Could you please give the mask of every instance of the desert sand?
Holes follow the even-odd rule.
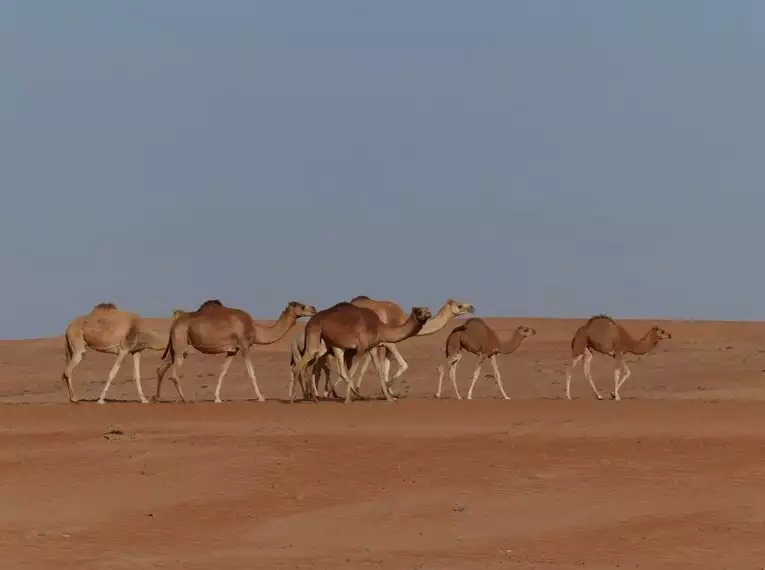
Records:
[[[163,387],[164,404],[138,404],[129,360],[124,364],[104,406],[95,403],[114,357],[89,351],[73,378],[81,404],[69,404],[62,380],[63,338],[0,342],[0,546],[2,570],[53,568],[79,569],[436,569],[536,568],[755,569],[765,565],[765,323],[654,321],[674,335],[646,356],[627,358],[633,374],[622,389],[622,402],[595,400],[579,368],[573,380],[574,401],[564,400],[563,372],[573,331],[585,320],[487,319],[505,337],[520,323],[538,330],[516,353],[498,359],[510,401],[501,400],[493,379],[480,379],[472,401],[456,401],[447,382],[444,401],[433,399],[444,342],[454,323],[432,336],[409,339],[398,346],[409,364],[407,397],[399,402],[285,403],[289,373],[287,347],[292,334],[274,345],[254,347],[255,372],[268,403],[258,404],[240,358],[231,366],[219,405],[212,403],[214,381],[223,358],[190,354],[180,377],[190,404],[177,404],[171,383]],[[612,391],[611,359],[596,355],[592,370],[603,394]],[[145,392],[153,395],[160,353],[146,351],[142,358]],[[465,355],[457,373],[464,397],[475,357]],[[368,396],[380,391],[371,366],[361,390]],[[633,334],[641,334],[653,321],[622,320]]]

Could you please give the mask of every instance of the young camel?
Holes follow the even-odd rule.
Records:
[[[394,376],[393,380],[398,379],[409,366],[398,351],[395,344],[389,343],[384,343],[364,356],[353,390],[357,396],[373,352],[377,352],[378,361],[382,361],[384,368],[385,380],[389,393],[395,396],[389,376],[391,360],[391,355],[396,358],[399,364],[399,368]],[[415,336],[423,336],[433,334],[443,328],[450,320],[465,314],[473,314],[475,310],[472,304],[463,302],[453,299],[448,299],[431,319],[427,321],[423,327]],[[389,323],[400,324],[406,321],[407,316],[398,305],[390,301],[375,301],[365,296],[356,296],[350,302],[354,305],[373,310],[383,323]],[[314,375],[314,384],[319,384],[322,372],[326,375],[325,386],[325,397],[328,393],[330,368],[327,362],[334,357],[330,353],[326,353],[317,360],[310,373]],[[296,361],[302,355],[305,345],[305,330],[297,332],[290,346],[292,362]],[[307,385],[300,379],[305,397],[307,394]],[[331,392],[336,395],[334,387]]]
[[[156,403],[159,399],[162,382],[167,371],[172,368],[170,377],[176,388],[181,401],[186,402],[178,378],[179,370],[191,346],[203,354],[225,354],[226,356],[218,377],[214,397],[215,403],[221,403],[220,394],[224,378],[235,356],[240,353],[244,359],[247,372],[259,402],[265,402],[257,383],[249,351],[250,346],[254,344],[271,344],[282,338],[294,325],[299,317],[312,317],[316,312],[315,307],[295,301],[288,303],[276,323],[269,327],[257,324],[246,311],[225,306],[218,300],[207,300],[195,312],[178,311],[178,316],[173,323],[163,357],[164,362],[157,371],[158,377],[156,392],[153,399]]]
[[[143,391],[140,376],[140,360],[141,352],[146,349],[159,351],[165,349],[166,341],[161,335],[149,327],[143,319],[135,313],[119,310],[113,302],[96,304],[88,314],[75,317],[67,326],[65,332],[65,365],[62,378],[66,384],[69,400],[74,403],[78,401],[72,383],[73,370],[82,362],[88,348],[103,353],[117,355],[116,359],[98,400],[98,404],[104,404],[107,392],[118,372],[125,357],[130,354],[133,358],[133,375],[139,399],[143,403],[148,403]]]
[[[510,354],[516,351],[524,339],[536,334],[535,329],[524,326],[518,326],[509,340],[500,340],[496,333],[482,318],[470,318],[463,324],[455,328],[447,338],[445,345],[446,364],[454,391],[458,399],[462,399],[458,390],[456,380],[456,370],[464,350],[478,356],[470,387],[467,394],[467,399],[471,400],[474,387],[486,358],[488,358],[493,368],[493,375],[504,399],[509,400],[502,383],[496,359],[497,354]],[[442,386],[445,364],[438,367],[439,375],[438,387],[435,397],[441,398]]]
[[[293,379],[301,378],[307,367],[329,350],[333,353],[340,377],[345,381],[348,387],[345,402],[351,402],[353,382],[360,359],[370,350],[382,343],[396,343],[416,334],[432,316],[430,310],[424,307],[413,307],[410,316],[402,325],[384,324],[374,311],[344,301],[313,315],[306,325],[306,343],[303,356],[293,367]],[[382,390],[388,401],[393,400],[387,389],[383,372],[375,354],[371,354],[380,379]],[[354,350],[357,357],[350,371],[347,370],[345,352]],[[313,375],[310,375],[314,396],[317,392]]]
[[[572,362],[566,369],[566,397],[571,400],[570,386],[573,371],[580,361],[584,360],[584,374],[599,401],[603,398],[596,387],[591,374],[591,362],[593,355],[592,351],[596,351],[614,358],[614,391],[610,394],[614,400],[620,400],[619,390],[631,373],[624,360],[624,355],[630,353],[640,355],[648,353],[663,339],[672,339],[671,334],[654,324],[640,339],[635,339],[620,325],[607,315],[597,315],[592,317],[582,326],[575,333],[571,343],[572,353]],[[625,375],[620,380],[622,369]]]

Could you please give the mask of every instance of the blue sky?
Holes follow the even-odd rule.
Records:
[[[448,296],[474,302],[480,315],[586,316],[599,311],[622,317],[765,318],[762,214],[765,210],[765,77],[763,73],[765,3],[750,1],[672,0],[542,0],[228,1],[162,0],[8,0],[0,4],[0,158],[3,206],[0,210],[0,338],[59,335],[70,318],[107,299],[148,316],[167,316],[174,307],[193,308],[209,297],[249,310],[257,318],[272,318],[293,298],[323,307],[359,294],[437,308]]]

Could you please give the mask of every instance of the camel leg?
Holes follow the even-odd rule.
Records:
[[[442,364],[438,366],[438,371],[439,375],[437,391],[436,390],[435,397],[437,399],[441,397],[443,380],[445,366],[446,365]]]
[[[462,399],[457,386],[456,378],[456,374],[457,366],[462,357],[462,353],[460,351],[449,364],[449,375],[452,383],[453,389],[455,393],[458,400]]]
[[[497,383],[497,384],[502,395],[505,400],[509,400],[511,399],[506,393],[503,386],[500,375],[496,359],[496,355],[492,355],[489,359],[493,369],[493,374]]]
[[[222,403],[220,396],[220,394],[224,378],[226,375],[230,366],[233,361],[235,354],[227,354],[217,379],[216,388],[214,394],[214,403]]]
[[[602,396],[595,385],[591,372],[591,363],[593,356],[592,352],[588,349],[586,349],[584,355],[584,373],[592,388],[598,400],[603,400]]]
[[[346,368],[345,363],[344,350],[337,347],[333,347],[333,352],[335,359],[338,372],[340,377],[346,384],[346,394],[344,402],[347,404],[351,403],[351,400],[353,392],[353,382],[352,377],[349,377],[349,373]],[[358,359],[353,365],[352,370],[355,371],[360,361]]]
[[[185,403],[185,399],[182,390],[178,376],[179,371],[184,359],[188,354],[184,352],[178,355],[172,360],[170,368],[170,378],[174,385],[182,402]],[[158,399],[161,377],[158,381],[157,392],[155,399]]]
[[[621,368],[624,372],[624,375],[619,382],[615,388],[615,393],[612,395],[615,400],[620,400],[619,390],[631,374],[630,370],[627,366],[625,361],[621,357],[618,361]]]
[[[456,365],[460,357],[459,353],[451,357],[447,358],[445,363],[438,366],[439,377],[437,390],[435,394],[435,398],[441,398],[444,374],[446,370],[449,370],[449,375],[451,376],[450,372],[452,367]],[[454,387],[458,397],[460,396],[456,389],[456,380],[454,386]]]
[[[134,379],[136,386],[137,391],[140,401],[145,404],[150,402],[146,398],[142,389],[142,385],[140,375],[140,352],[133,353],[133,365]]]
[[[621,371],[620,366],[616,365],[613,371],[614,377],[614,391],[610,394],[614,400],[618,399],[618,392],[619,382]]]
[[[572,375],[574,370],[579,363],[582,359],[584,355],[580,355],[573,358],[571,363],[566,369],[565,373],[566,381],[566,393],[567,399],[571,400],[571,394],[570,390]]]
[[[109,374],[105,385],[97,402],[99,404],[105,404],[105,397],[110,386],[117,374],[122,362],[129,352],[121,347],[118,353],[114,364]]]
[[[373,350],[364,355],[363,359],[360,365],[361,368],[356,378],[355,390],[360,393],[360,388],[363,378],[364,378],[370,362],[372,358],[372,352],[377,349],[373,349]]]
[[[75,368],[80,364],[84,357],[86,350],[83,346],[72,352],[72,357],[66,365],[64,370],[63,377],[67,387],[69,401],[75,404],[78,400],[73,387],[72,378],[72,374]]]
[[[476,365],[469,390],[468,389],[467,399],[470,400],[472,399],[472,393],[476,383],[482,367],[486,358],[484,355],[479,355],[477,361]]]
[[[388,402],[396,401],[389,392],[389,388],[386,382],[385,366],[384,361],[387,361],[387,356],[380,357],[380,352],[372,353],[372,360],[374,365],[377,370],[381,385],[382,392]]]
[[[266,401],[259,389],[256,378],[253,365],[250,356],[248,347],[246,341],[240,345],[240,350],[245,361],[245,365],[257,398],[260,403],[264,403]]]
[[[167,360],[163,361],[161,365],[157,368],[157,385],[156,389],[155,394],[152,398],[152,401],[155,402],[159,401],[161,387],[165,376],[167,372],[173,364],[172,358]]]
[[[397,361],[399,367],[394,375],[393,380],[397,379],[409,368],[407,363],[399,351],[395,344],[390,344],[386,346]]]
[[[379,359],[381,365],[383,369],[387,389],[389,394],[397,399],[402,396],[393,387],[394,381],[399,377],[400,369],[399,370],[392,380],[390,378],[391,360],[386,349],[382,349]]]

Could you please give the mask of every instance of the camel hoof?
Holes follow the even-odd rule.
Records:
[[[267,401],[266,398],[261,397],[261,398],[258,399],[258,403],[262,403],[261,404],[266,402]]]
[[[223,403],[221,399],[220,398],[216,398],[215,400],[214,398],[214,403],[219,404]]]
[[[141,404],[146,404],[150,403],[148,399],[145,398],[140,400]]]

